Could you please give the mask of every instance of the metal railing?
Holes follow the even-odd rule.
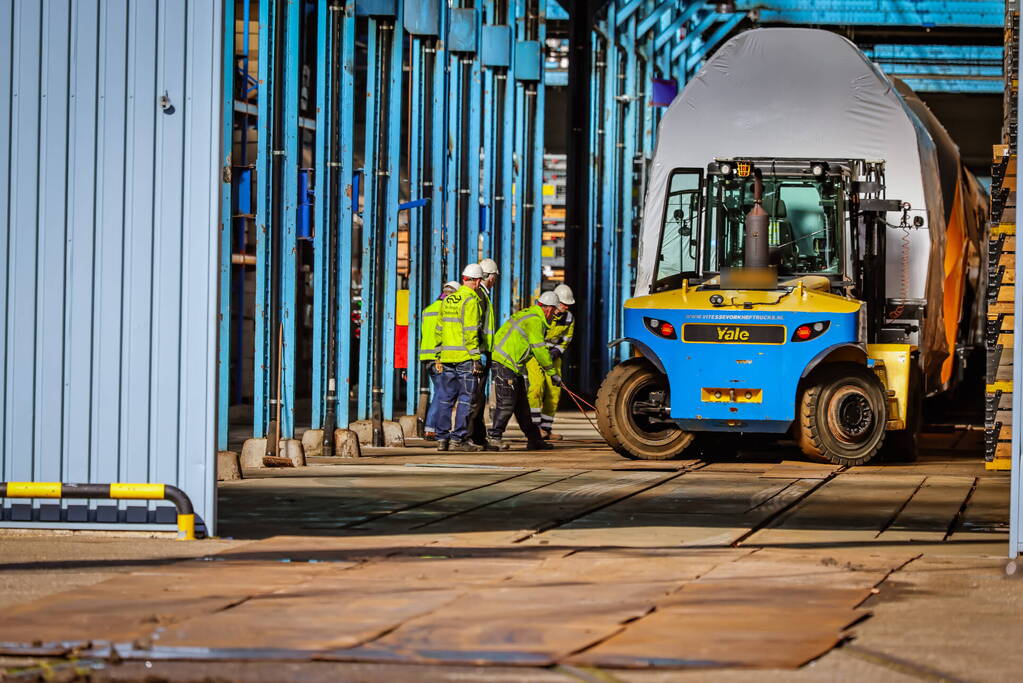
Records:
[[[174,503],[177,509],[177,518],[178,540],[195,540],[195,517],[193,505],[187,494],[176,486],[152,483],[120,483],[96,484],[49,482],[0,482],[0,498],[31,498],[143,500],[167,500]]]

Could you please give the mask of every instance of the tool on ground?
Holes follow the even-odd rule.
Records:
[[[282,380],[283,330],[283,322],[279,327],[277,363],[277,395],[274,446],[263,456],[263,467],[294,467],[294,464],[290,458],[281,455],[282,442],[280,432]]]

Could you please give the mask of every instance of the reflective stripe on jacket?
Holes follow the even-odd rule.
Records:
[[[483,326],[480,336],[482,345],[484,350],[489,353],[493,350],[494,343],[495,323],[495,316],[491,298],[489,296],[489,291],[482,284],[476,291],[481,303]]]
[[[545,373],[552,376],[555,372],[545,339],[548,324],[542,310],[537,304],[515,314],[501,326],[496,335],[493,356],[494,361],[520,374],[524,374],[526,361],[531,357],[535,358]]]
[[[421,330],[419,353],[419,360],[424,361],[435,360],[437,355],[436,346],[436,330],[438,319],[441,313],[442,299],[438,299],[425,308],[421,314]]]
[[[480,320],[481,316],[480,301],[474,290],[464,285],[442,301],[441,314],[437,319],[435,338],[440,343],[437,347],[437,357],[442,363],[451,364],[480,359]]]
[[[547,331],[546,338],[549,349],[558,348],[563,355],[573,338],[575,324],[574,317],[570,311],[566,311],[554,315]]]

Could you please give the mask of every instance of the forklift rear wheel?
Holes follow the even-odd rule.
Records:
[[[651,418],[649,413],[638,409],[638,404],[648,404],[659,396],[664,397],[668,393],[667,378],[644,358],[632,358],[614,367],[602,383],[597,395],[597,423],[603,437],[613,449],[626,458],[642,460],[666,460],[679,457],[694,441],[694,435],[673,424]]]
[[[846,466],[864,465],[876,455],[884,439],[887,416],[884,389],[874,373],[859,365],[844,363],[825,367],[811,375],[800,398],[797,439],[803,453],[814,460]]]

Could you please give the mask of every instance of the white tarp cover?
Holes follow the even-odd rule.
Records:
[[[636,295],[648,294],[655,272],[667,183],[673,168],[704,168],[717,157],[855,158],[886,161],[886,197],[911,202],[912,214],[925,217],[925,228],[910,231],[909,279],[903,280],[903,231],[888,230],[887,287],[888,297],[927,298],[928,310],[920,343],[926,368],[937,366],[947,353],[942,334],[942,288],[945,221],[935,146],[928,131],[898,93],[891,81],[850,41],[834,33],[816,29],[770,28],[746,31],[729,40],[707,62],[666,111],[659,126],[657,147],[651,168],[639,250]],[[901,214],[889,214],[888,221],[897,224]]]

